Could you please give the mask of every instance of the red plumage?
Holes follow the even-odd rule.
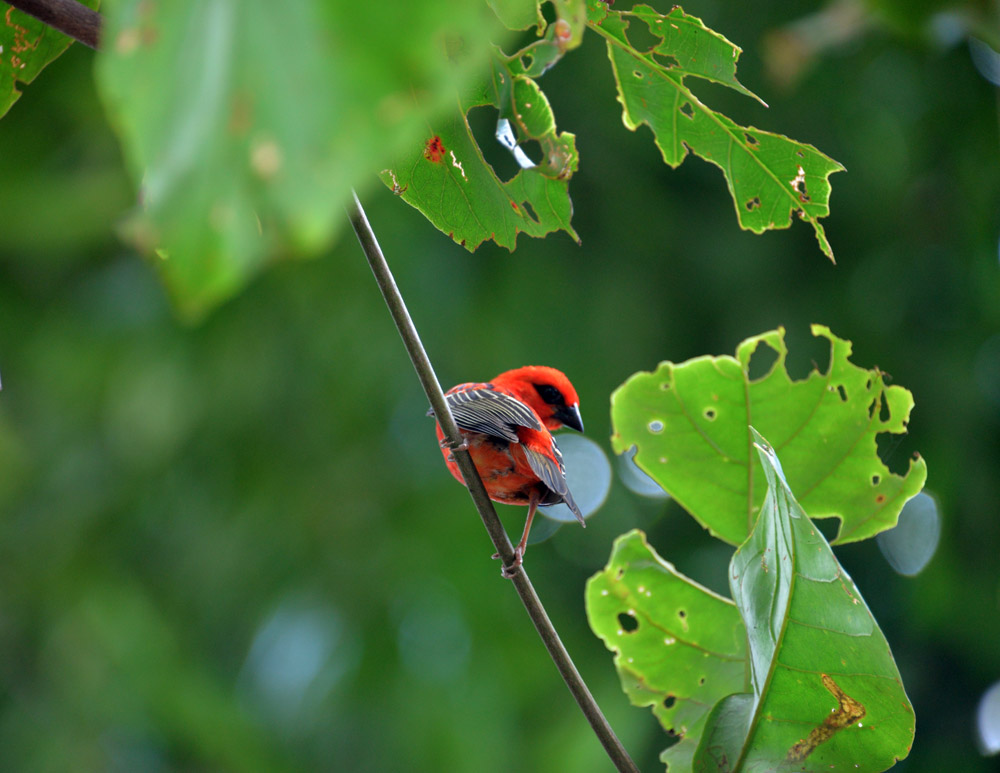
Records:
[[[489,382],[473,382],[456,385],[445,394],[467,448],[491,499],[498,502],[529,506],[523,537],[515,550],[516,560],[513,569],[520,565],[537,505],[565,503],[584,526],[584,520],[567,486],[562,457],[551,431],[566,426],[583,431],[578,395],[568,379],[561,371],[546,366],[527,366],[502,373]],[[444,433],[438,423],[437,434],[448,469],[460,483],[464,481],[451,449],[444,444]]]

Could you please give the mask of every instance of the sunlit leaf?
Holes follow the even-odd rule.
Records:
[[[4,115],[21,95],[17,84],[30,84],[44,67],[62,54],[74,40],[35,18],[5,3],[0,2],[0,81],[0,118]],[[99,6],[100,0],[80,0],[89,8],[95,9]]]
[[[635,706],[650,706],[663,728],[680,740],[665,751],[662,759],[678,770],[688,769],[710,708],[725,695],[745,689],[746,643],[742,622],[732,602],[717,595],[684,576],[657,555],[640,531],[634,530],[618,538],[607,567],[589,580],[585,595],[590,626],[612,652],[624,689]]]
[[[720,167],[725,175],[741,227],[757,233],[770,229],[788,228],[794,214],[811,223],[822,251],[832,259],[833,253],[819,219],[829,215],[830,174],[844,168],[812,146],[780,135],[740,125],[704,104],[691,90],[687,78],[700,78],[757,98],[736,79],[736,63],[742,50],[676,5],[666,16],[645,5],[636,5],[631,11],[610,9],[602,0],[590,0],[590,26],[606,39],[626,126],[633,130],[646,123],[652,130],[665,163],[676,168],[690,152]],[[647,51],[633,43],[632,24],[644,25],[643,35],[653,34],[657,42]]]
[[[326,246],[345,219],[341,208],[350,187],[380,168],[401,147],[408,146],[425,132],[425,122],[464,82],[466,72],[480,70],[488,51],[484,38],[492,31],[486,7],[450,0],[413,4],[370,5],[309,0],[276,6],[261,0],[179,0],[169,3],[117,0],[108,3],[105,43],[98,60],[97,77],[111,119],[121,134],[128,166],[140,190],[141,207],[124,231],[145,254],[157,255],[156,262],[179,308],[194,317],[241,288],[265,263],[283,255],[314,254]],[[451,33],[462,38],[464,46],[446,52]],[[420,106],[413,105],[413,93],[421,94]]]
[[[767,496],[752,534],[733,556],[730,571],[730,588],[747,628],[753,692],[730,696],[713,711],[695,759],[694,771],[791,770],[807,773],[842,769],[870,773],[883,771],[908,754],[914,733],[914,716],[887,643],[850,577],[838,563],[821,533],[812,524],[787,485],[777,458],[758,433],[753,435],[767,481]]]
[[[911,392],[898,385],[885,386],[881,370],[860,368],[849,361],[851,342],[835,337],[826,326],[813,325],[812,334],[830,340],[830,364],[823,374],[815,369],[803,380],[793,381],[785,368],[786,348],[783,328],[752,337],[741,343],[735,356],[699,357],[680,364],[664,361],[655,372],[635,374],[612,395],[613,445],[618,454],[636,445],[636,463],[712,533],[733,544],[742,543],[752,526],[764,495],[763,472],[751,449],[750,423],[773,442],[783,461],[788,480],[812,518],[838,517],[841,523],[836,542],[861,540],[893,526],[904,503],[920,491],[926,478],[926,463],[919,457],[911,460],[906,475],[893,474],[879,457],[875,440],[880,433],[904,433],[913,403]],[[769,373],[753,381],[749,376],[750,359],[762,343],[778,356]]]

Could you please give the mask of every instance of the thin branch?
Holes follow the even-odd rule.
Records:
[[[100,46],[101,15],[76,0],[5,0],[8,4],[34,17],[53,28],[96,50]]]
[[[448,442],[457,448],[462,439],[431,364],[390,270],[356,194],[352,193],[352,200],[347,208],[349,217],[422,385]],[[551,658],[609,756],[619,771],[638,773],[638,769],[610,726],[568,654],[522,566],[513,576],[512,581]],[[460,449],[453,453],[481,518],[505,567],[512,567],[514,560],[513,548],[480,479],[479,475],[467,451]]]

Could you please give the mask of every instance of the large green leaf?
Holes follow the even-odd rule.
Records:
[[[539,0],[486,0],[489,6],[508,29],[515,30],[523,30],[532,26],[544,28],[545,22],[541,12]]]
[[[886,386],[879,368],[865,369],[850,363],[851,342],[835,337],[826,326],[812,325],[812,334],[830,340],[830,363],[824,374],[815,369],[802,381],[793,381],[785,368],[786,350],[783,328],[750,338],[739,345],[736,356],[700,357],[678,364],[664,361],[654,373],[636,373],[612,395],[613,445],[618,454],[636,445],[635,462],[711,532],[731,544],[741,544],[751,529],[764,496],[763,471],[752,450],[751,423],[770,439],[781,454],[789,482],[813,518],[838,517],[841,521],[836,543],[865,539],[894,526],[904,503],[920,491],[926,479],[926,463],[919,456],[911,461],[906,476],[892,474],[877,454],[876,437],[881,433],[904,433],[913,402],[910,392],[899,386]],[[778,355],[769,373],[753,381],[749,376],[750,358],[762,343]]]
[[[0,118],[4,115],[22,94],[17,87],[18,83],[30,84],[43,68],[63,53],[74,40],[50,27],[32,16],[12,7],[6,3],[0,2],[0,13],[2,17],[0,24]],[[80,0],[83,4],[93,9],[98,7],[100,0]]]
[[[589,579],[586,591],[587,614],[592,629],[615,655],[615,662],[624,689],[635,706],[650,706],[664,728],[681,739],[663,753],[662,760],[682,771],[689,768],[710,708],[726,695],[744,689],[746,669],[746,641],[742,622],[733,603],[715,594],[677,572],[649,546],[642,532],[634,530],[618,538],[606,568]]]
[[[567,185],[579,162],[573,134],[558,132],[548,100],[531,75],[548,66],[562,54],[563,48],[553,37],[554,23],[544,44],[512,58],[495,56],[491,79],[466,92],[449,115],[431,121],[423,143],[400,155],[381,175],[381,179],[406,201],[424,214],[438,228],[471,252],[488,239],[513,251],[519,232],[538,237],[562,229],[579,242],[571,224],[572,208]],[[482,107],[493,107],[498,120],[507,120],[519,156],[524,142],[537,141],[542,158],[522,157],[522,167],[514,177],[504,183],[484,157],[469,124],[469,110]]]
[[[908,754],[914,733],[914,716],[888,645],[854,583],[838,563],[821,533],[815,528],[791,492],[775,453],[758,434],[752,433],[767,481],[767,495],[753,531],[731,559],[730,586],[748,632],[753,693],[730,696],[713,711],[695,757],[695,771],[791,770],[806,772],[845,770],[873,773],[887,769]]]
[[[126,230],[143,252],[158,254],[157,264],[180,309],[195,316],[239,289],[267,261],[286,254],[315,253],[327,245],[344,218],[341,206],[351,186],[381,167],[398,150],[425,134],[425,123],[486,60],[486,37],[497,25],[484,24],[487,8],[455,0],[432,0],[417,4],[366,4],[306,0],[278,5],[262,0],[177,0],[167,3],[117,0],[107,3],[106,43],[98,59],[97,78],[111,118],[121,134],[130,171],[141,188],[141,207]],[[452,35],[462,37],[463,47],[446,50]],[[421,94],[420,108],[413,107],[413,93]]]
[[[810,145],[751,127],[744,127],[705,105],[692,93],[686,79],[690,76],[719,84],[754,97],[736,78],[736,63],[742,50],[676,5],[666,16],[643,4],[628,11],[611,10],[602,0],[590,0],[590,27],[605,37],[627,128],[634,130],[644,122],[651,128],[665,162],[676,168],[690,152],[720,167],[724,173],[741,227],[759,233],[769,229],[788,228],[794,214],[811,223],[822,251],[832,259],[833,253],[819,219],[829,215],[830,175],[844,167]],[[643,24],[658,41],[648,50],[641,50],[631,40],[629,28],[632,22]]]

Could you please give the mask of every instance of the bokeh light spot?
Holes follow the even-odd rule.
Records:
[[[907,502],[901,511],[897,526],[877,535],[876,541],[887,562],[901,575],[914,576],[923,570],[935,553],[940,538],[940,519],[936,502],[930,495],[921,492]]]
[[[240,676],[241,688],[250,700],[279,723],[290,729],[299,724],[302,718],[311,714],[348,672],[357,665],[361,649],[359,639],[335,608],[296,594],[285,598],[259,628],[255,635]]]
[[[1000,753],[1000,682],[996,682],[984,693],[979,703],[976,714],[978,739],[981,752],[988,757]]]

